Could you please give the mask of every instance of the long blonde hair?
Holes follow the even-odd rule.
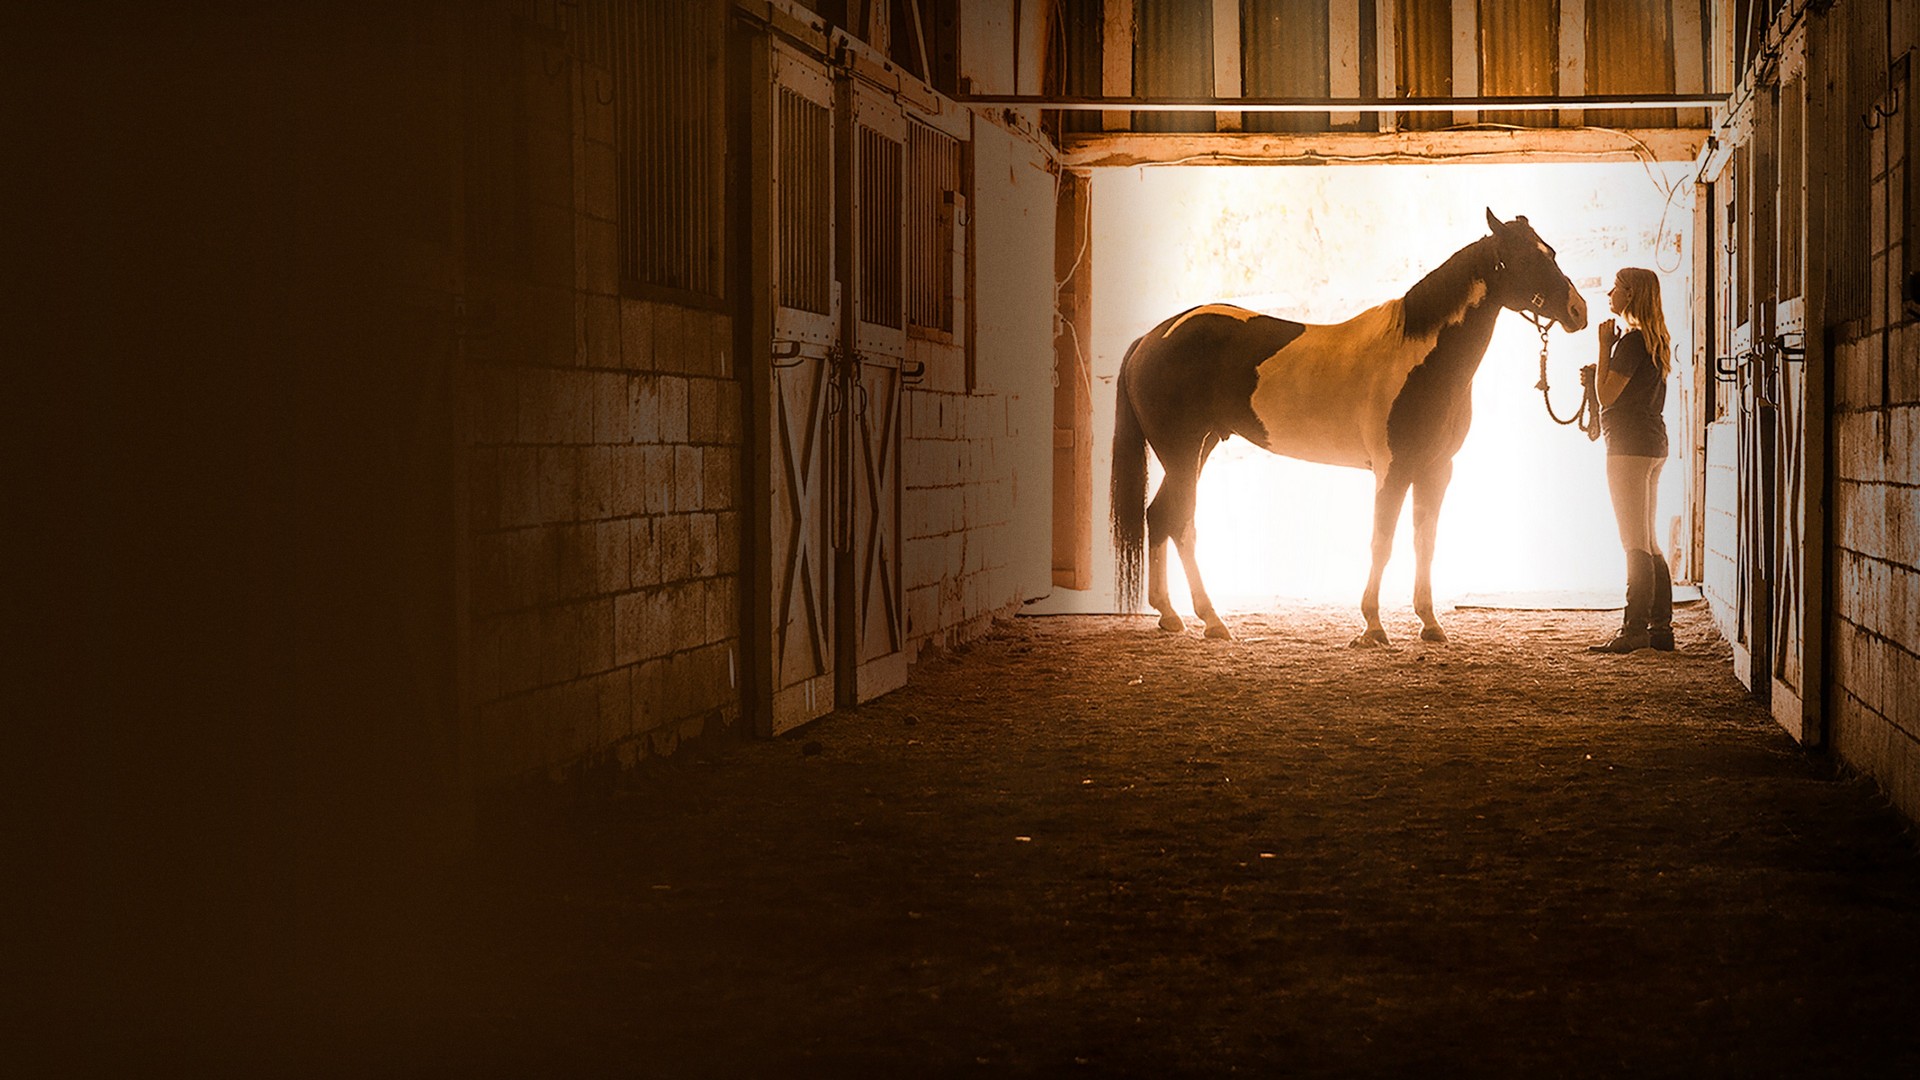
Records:
[[[1627,293],[1622,313],[1629,323],[1642,331],[1646,347],[1658,374],[1663,379],[1668,376],[1671,366],[1671,339],[1662,304],[1660,280],[1652,270],[1638,267],[1624,267],[1618,271],[1618,281],[1626,287]]]

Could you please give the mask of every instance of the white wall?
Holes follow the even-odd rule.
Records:
[[[1097,173],[1093,189],[1094,522],[1096,538],[1105,533],[1114,376],[1128,343],[1165,317],[1198,303],[1228,299],[1279,316],[1314,322],[1340,321],[1403,291],[1455,251],[1485,234],[1484,213],[1527,215],[1601,319],[1614,270],[1628,264],[1662,270],[1679,386],[1688,383],[1691,189],[1684,166],[1562,165],[1134,168]],[[1440,530],[1434,569],[1436,596],[1444,605],[1466,593],[1575,589],[1618,592],[1625,571],[1605,487],[1603,446],[1547,421],[1537,389],[1539,339],[1529,323],[1504,315],[1475,385],[1475,427],[1459,455]],[[1269,606],[1278,598],[1357,601],[1367,573],[1372,490],[1370,473],[1278,459],[1237,439],[1218,449],[1201,480],[1199,527],[1200,561],[1215,600],[1228,610]],[[1581,334],[1552,333],[1549,373],[1563,416],[1579,402],[1578,367],[1595,359],[1592,327]],[[1093,590],[1058,590],[1037,611],[1111,610],[1112,553],[1096,540]],[[1409,604],[1412,566],[1410,521],[1403,519],[1382,599],[1389,607]],[[1663,476],[1660,536],[1683,510],[1687,468],[1676,457]],[[1676,452],[1685,453],[1677,391],[1670,389],[1668,421]],[[1188,604],[1176,577],[1176,606]]]

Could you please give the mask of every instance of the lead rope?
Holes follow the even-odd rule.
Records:
[[[1522,311],[1523,315],[1534,325],[1540,336],[1539,377],[1536,388],[1541,391],[1546,411],[1556,424],[1564,426],[1577,424],[1580,431],[1586,434],[1590,441],[1600,437],[1599,406],[1596,386],[1591,378],[1583,378],[1584,393],[1581,404],[1572,415],[1564,419],[1559,417],[1552,406],[1547,371],[1549,350],[1548,338],[1552,320],[1539,318],[1529,311]]]

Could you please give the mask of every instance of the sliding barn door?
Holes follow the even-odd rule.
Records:
[[[825,61],[776,41],[772,47],[770,255],[774,309],[772,355],[761,360],[771,366],[761,437],[770,449],[768,499],[772,637],[766,677],[771,694],[771,733],[779,734],[829,711],[835,704],[835,656],[833,610],[834,520],[832,498],[836,460],[832,422],[842,333],[841,293],[836,280],[837,168],[834,82]]]
[[[902,376],[907,348],[905,298],[907,117],[899,102],[883,89],[862,79],[856,71],[842,81],[841,175],[843,338],[854,346],[840,353],[839,434],[840,440],[837,557],[838,640],[843,658],[837,695],[846,705],[867,700],[904,684],[907,672],[905,606],[902,573]]]

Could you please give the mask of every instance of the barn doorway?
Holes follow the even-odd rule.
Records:
[[[1091,494],[1079,522],[1092,538],[1086,589],[1061,587],[1028,608],[1037,614],[1114,611],[1113,559],[1105,541],[1114,377],[1129,343],[1163,318],[1197,304],[1222,300],[1302,322],[1337,322],[1398,295],[1461,247],[1485,233],[1484,211],[1528,217],[1601,320],[1614,270],[1629,265],[1652,267],[1662,276],[1676,356],[1667,414],[1675,457],[1662,479],[1658,528],[1683,580],[1695,578],[1693,451],[1701,428],[1692,327],[1694,187],[1691,162],[1614,161],[1525,164],[1346,165],[1326,168],[1129,167],[1093,170],[1088,199],[1089,314],[1083,339],[1069,343],[1083,369],[1092,449]],[[1502,318],[1476,381],[1474,428],[1457,459],[1434,562],[1435,598],[1442,604],[1524,597],[1605,597],[1617,592],[1625,574],[1605,487],[1603,445],[1548,420],[1538,389],[1540,341],[1532,326],[1509,314]],[[1367,472],[1279,459],[1236,438],[1216,451],[1201,479],[1198,553],[1212,596],[1223,611],[1269,610],[1296,601],[1357,601],[1367,573],[1372,484]],[[1578,368],[1595,360],[1592,328],[1578,335],[1551,333],[1548,370],[1555,406],[1564,418],[1579,402]],[[1410,524],[1403,520],[1382,593],[1387,610],[1409,603],[1413,562]],[[1175,581],[1176,605],[1188,611],[1186,591]]]

